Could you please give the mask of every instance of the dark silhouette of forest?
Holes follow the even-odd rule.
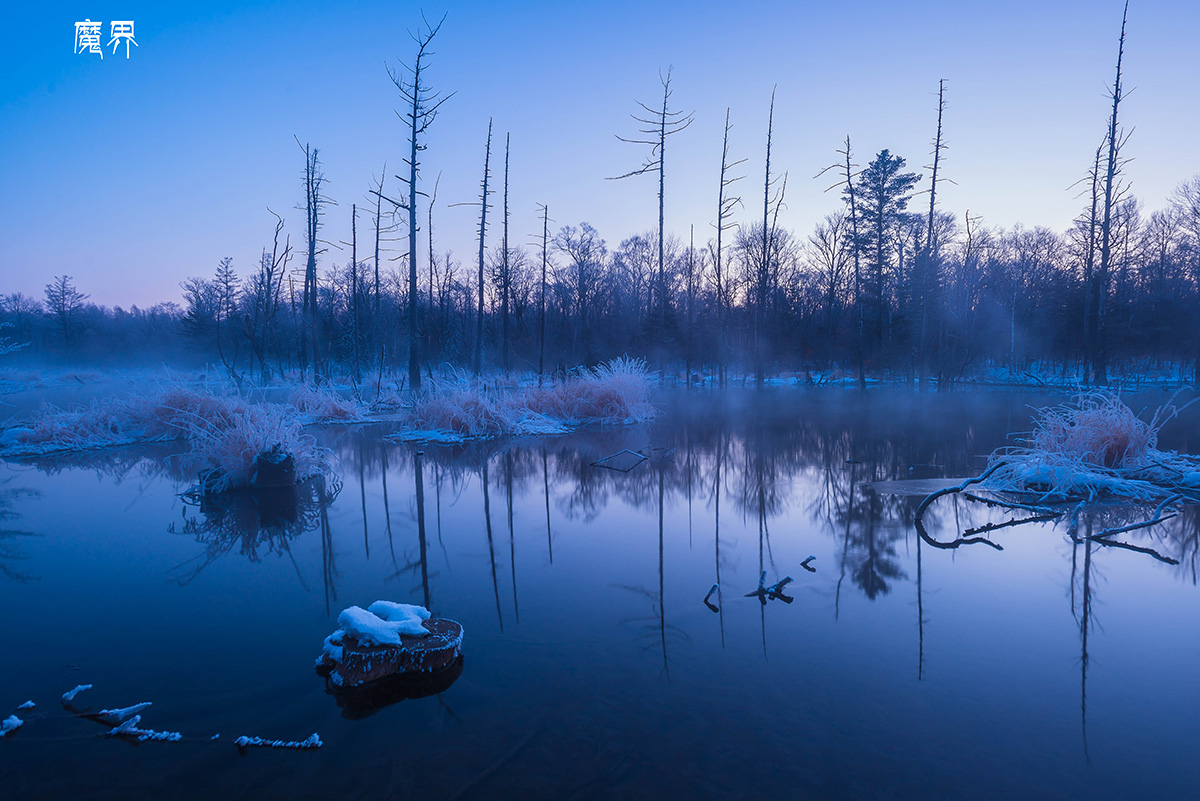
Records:
[[[210,274],[184,280],[181,299],[145,309],[95,306],[68,275],[55,276],[40,299],[17,293],[0,296],[0,350],[9,360],[112,359],[122,354],[220,363],[236,380],[266,381],[298,370],[305,377],[372,376],[406,370],[411,387],[440,365],[545,373],[623,355],[638,356],[669,374],[766,376],[806,371],[935,381],[945,386],[997,366],[1103,385],[1129,371],[1200,374],[1200,175],[1181,182],[1162,207],[1149,212],[1122,177],[1129,141],[1119,118],[1126,28],[1122,25],[1109,119],[1094,148],[1080,147],[1079,216],[1065,232],[1038,226],[994,227],[978,216],[937,206],[938,184],[954,176],[942,132],[954,124],[943,81],[930,114],[932,161],[926,174],[886,149],[856,164],[849,137],[835,149],[838,160],[818,176],[832,184],[830,212],[805,232],[778,225],[789,176],[771,164],[771,140],[788,134],[769,125],[764,132],[766,174],[749,176],[728,146],[728,111],[719,177],[714,174],[711,237],[665,230],[664,209],[670,198],[670,136],[683,133],[693,114],[674,108],[672,74],[663,73],[661,102],[637,103],[635,145],[649,153],[643,165],[620,178],[654,174],[659,202],[657,227],[623,236],[580,223],[552,224],[551,212],[569,220],[570,210],[540,208],[541,225],[533,244],[515,244],[509,230],[509,134],[501,173],[499,147],[489,122],[479,194],[478,252],[466,263],[438,245],[437,213],[447,204],[420,169],[421,154],[436,137],[436,111],[453,96],[429,88],[430,45],[441,22],[415,34],[415,60],[390,71],[405,128],[403,175],[382,175],[354,202],[329,198],[318,148],[304,143],[303,183],[295,187],[306,230],[295,240],[277,214],[258,263],[243,266],[224,258]],[[321,229],[334,213],[352,218],[352,238],[335,261]],[[406,250],[391,258],[392,242],[405,242]]]

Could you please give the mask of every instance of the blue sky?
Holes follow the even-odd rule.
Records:
[[[1068,187],[1085,173],[1105,128],[1121,10],[1118,0],[771,3],[674,2],[246,3],[197,5],[120,2],[28,3],[6,14],[7,41],[0,53],[0,175],[6,193],[0,223],[0,291],[37,295],[53,274],[70,273],[95,302],[125,306],[177,299],[183,278],[211,274],[222,256],[231,256],[242,275],[249,271],[274,229],[268,206],[284,216],[295,246],[303,235],[302,157],[293,136],[320,148],[333,200],[324,237],[349,241],[351,203],[365,204],[371,180],[387,165],[390,184],[401,165],[406,139],[385,67],[410,59],[422,8],[431,20],[447,14],[427,75],[436,88],[456,92],[430,130],[424,177],[442,176],[435,219],[435,245],[471,263],[476,209],[445,205],[476,198],[489,116],[500,142],[511,131],[511,237],[525,243],[539,226],[535,203],[545,202],[557,224],[592,223],[610,243],[656,225],[655,179],[604,180],[639,166],[645,151],[614,138],[635,133],[635,101],[656,102],[659,70],[672,66],[676,107],[695,112],[695,124],[668,143],[667,226],[684,238],[693,224],[699,242],[711,235],[725,108],[731,108],[733,156],[745,159],[746,221],[760,201],[767,103],[777,83],[774,165],[790,174],[784,223],[803,235],[839,202],[813,175],[836,158],[835,150],[849,133],[860,164],[885,147],[917,167],[928,163],[939,77],[947,79],[947,155],[940,206],[961,215],[967,208],[990,224],[1066,227],[1084,202]],[[1123,119],[1133,130],[1127,176],[1148,209],[1159,208],[1176,183],[1200,171],[1198,90],[1200,4],[1175,0],[1134,0],[1130,10]],[[85,18],[104,21],[131,19],[138,44],[129,56],[73,54],[74,23]],[[349,252],[330,251],[324,263],[348,261]]]

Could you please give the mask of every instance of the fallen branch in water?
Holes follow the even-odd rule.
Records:
[[[981,526],[967,529],[963,533],[964,536],[972,536],[1022,524],[1036,522],[1042,522],[1060,519],[1065,512],[1060,511],[1023,518],[1013,519],[998,523],[991,523]]]
[[[1052,507],[1021,503],[1013,501],[1002,500],[997,498],[986,498],[970,492],[963,492],[963,497],[967,500],[982,503],[990,508],[999,507],[1029,511],[1038,514],[1052,514],[1061,515],[1062,511]]]

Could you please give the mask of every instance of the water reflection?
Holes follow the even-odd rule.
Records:
[[[337,598],[333,583],[336,569],[333,563],[332,532],[329,525],[328,508],[341,491],[340,481],[315,477],[290,488],[251,491],[245,490],[212,495],[193,490],[182,494],[182,523],[169,523],[168,532],[193,538],[205,548],[202,553],[176,566],[172,578],[182,586],[190,583],[215,561],[234,551],[251,562],[259,562],[266,556],[288,557],[299,581],[307,590],[308,586],[292,552],[291,542],[304,533],[319,528],[322,536],[324,577],[327,603]]]
[[[22,541],[39,536],[33,532],[8,527],[9,522],[20,518],[21,514],[13,508],[15,504],[25,498],[40,498],[40,493],[33,489],[8,486],[13,478],[7,478],[0,487],[0,545],[0,576],[9,581],[27,583],[36,580],[36,576],[26,570],[17,567],[15,563],[26,562],[30,557],[22,546]]]
[[[403,701],[441,695],[450,688],[463,672],[464,657],[460,656],[448,666],[436,671],[407,675],[399,674],[374,681],[357,687],[345,688],[334,685],[327,677],[325,688],[327,694],[333,696],[344,717],[349,720],[360,720]]]
[[[372,758],[385,764],[398,731],[422,769],[413,797],[448,797],[455,789],[429,777],[483,771],[529,730],[532,709],[554,736],[541,738],[477,790],[496,797],[568,797],[578,789],[615,796],[667,795],[666,780],[693,797],[735,796],[750,781],[783,798],[801,781],[814,781],[814,797],[970,795],[970,788],[993,787],[990,797],[1027,797],[1018,790],[1035,785],[1054,797],[1114,797],[1146,780],[1153,797],[1182,797],[1173,781],[1198,779],[1185,757],[1196,745],[1190,670],[1200,552],[1200,507],[1186,506],[1164,524],[1113,538],[1140,551],[1097,542],[1096,532],[1132,521],[1147,510],[1081,509],[1073,537],[1066,519],[999,528],[1012,514],[957,495],[937,501],[917,530],[912,516],[923,496],[885,491],[878,482],[978,474],[982,457],[1027,423],[1028,397],[973,397],[960,405],[927,395],[907,406],[890,395],[689,392],[665,399],[663,416],[653,424],[544,440],[505,440],[452,448],[390,444],[379,425],[317,432],[336,452],[348,493],[315,492],[293,512],[256,504],[185,506],[182,523],[171,474],[146,472],[128,459],[53,468],[39,485],[47,493],[75,491],[76,468],[96,469],[104,481],[81,480],[118,513],[146,480],[155,491],[137,510],[148,524],[129,527],[115,514],[63,535],[70,524],[18,496],[10,507],[47,538],[29,549],[43,582],[0,582],[0,593],[25,605],[39,587],[68,599],[76,582],[108,605],[74,649],[89,656],[108,635],[102,621],[128,619],[134,593],[105,594],[95,585],[140,578],[137,608],[155,623],[164,655],[220,653],[234,641],[263,669],[253,688],[256,716],[296,714],[279,728],[304,733],[314,715],[331,731],[320,768],[342,777]],[[472,674],[434,700],[398,682],[365,699],[340,699],[345,725],[308,671],[310,653],[330,627],[319,617],[381,598],[422,604],[464,622]],[[177,631],[178,613],[201,603],[222,611],[218,626]],[[206,581],[164,586],[162,570],[198,550],[202,554],[170,575],[183,581],[223,557]],[[593,465],[624,449],[647,456],[625,474]],[[969,769],[930,756],[928,743],[955,743]],[[1158,750],[1171,771],[1147,777],[1141,768]],[[463,730],[442,738],[437,720],[460,721]],[[332,794],[370,795],[366,779]],[[213,695],[226,691],[197,671],[195,681]],[[310,688],[297,695],[288,680],[301,671]],[[162,527],[174,516],[176,537],[163,544]],[[329,796],[332,779],[316,781],[310,791]],[[145,548],[147,559],[120,561],[131,548]],[[51,561],[52,532],[63,548]],[[1154,669],[1155,687],[1136,680]]]

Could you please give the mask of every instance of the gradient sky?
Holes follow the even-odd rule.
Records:
[[[367,204],[371,180],[386,167],[392,187],[406,147],[398,97],[385,68],[411,59],[422,7],[431,20],[447,14],[427,76],[435,88],[456,92],[429,132],[424,178],[442,175],[434,224],[436,243],[469,265],[475,250],[476,207],[445,208],[477,197],[489,115],[499,143],[511,131],[511,238],[526,243],[540,227],[535,203],[548,203],[553,222],[594,224],[611,245],[657,224],[654,177],[605,181],[640,165],[646,149],[616,141],[637,131],[629,113],[661,96],[658,71],[672,65],[675,107],[695,112],[695,124],[667,144],[667,226],[685,239],[693,223],[698,243],[711,236],[725,109],[732,109],[731,151],[743,164],[747,222],[760,207],[766,116],[772,86],[777,84],[774,165],[790,174],[783,224],[804,235],[840,202],[818,173],[849,133],[860,164],[884,147],[907,158],[912,169],[929,163],[938,78],[947,78],[946,157],[939,206],[960,216],[968,209],[991,225],[1040,224],[1062,231],[1084,204],[1071,184],[1085,174],[1106,125],[1121,11],[1121,0],[756,2],[468,2],[419,4],[386,2],[152,4],[129,2],[23,3],[5,13],[6,44],[0,51],[0,179],[5,196],[0,222],[0,293],[19,291],[41,298],[51,276],[67,272],[96,303],[127,306],[179,299],[179,282],[191,275],[211,275],[221,257],[231,255],[241,275],[249,272],[274,229],[267,205],[284,216],[295,246],[303,237],[303,156],[292,137],[319,147],[333,200],[324,237],[349,241],[351,203]],[[1126,175],[1148,210],[1161,207],[1175,184],[1199,172],[1200,3],[1189,0],[1132,0],[1126,52],[1123,122],[1133,129]],[[100,20],[132,19],[138,44],[130,56],[73,54],[75,21]],[[324,255],[323,264],[348,262],[349,250]],[[359,240],[370,238],[363,214]]]

